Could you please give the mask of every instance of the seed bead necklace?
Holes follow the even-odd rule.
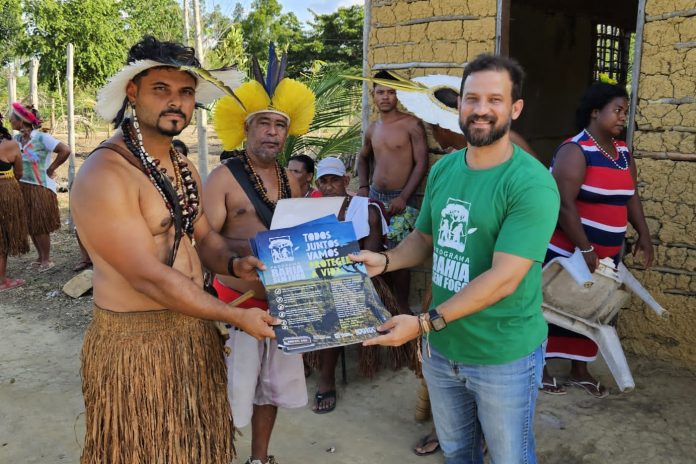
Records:
[[[278,190],[278,196],[276,200],[271,200],[261,178],[254,168],[252,163],[246,151],[242,151],[239,156],[239,158],[242,162],[247,173],[251,178],[253,186],[265,204],[267,204],[271,210],[274,210],[278,200],[291,197],[291,193],[287,174],[278,161],[275,161],[275,167]]]
[[[159,168],[160,161],[151,157],[144,147],[137,117],[134,112],[132,123],[127,117],[121,125],[125,144],[132,153],[136,155],[143,165],[145,172],[163,199],[172,219],[175,220],[175,214],[174,201],[180,208],[182,219],[182,229],[193,241],[194,223],[198,213],[200,202],[197,185],[186,162],[181,159],[181,155],[170,146],[169,153],[173,168],[175,198],[169,198],[165,183],[169,183],[165,168]]]
[[[587,135],[593,142],[604,156],[610,160],[618,169],[623,170],[627,170],[629,167],[629,163],[628,159],[624,156],[623,152],[619,150],[614,138],[611,139],[614,149],[617,155],[617,159],[615,159],[606,151],[604,149],[591,134],[586,128],[584,131]],[[620,157],[623,161],[624,166],[621,166],[617,161]]]

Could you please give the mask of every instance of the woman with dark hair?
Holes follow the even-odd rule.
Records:
[[[642,251],[645,268],[651,265],[654,253],[650,235],[636,187],[636,166],[627,146],[623,141],[616,139],[625,129],[628,107],[628,95],[622,86],[596,82],[585,93],[576,114],[577,135],[563,142],[556,152],[551,164],[552,173],[557,183],[561,198],[561,205],[558,224],[549,244],[545,262],[559,256],[568,257],[577,249],[581,252],[590,271],[594,272],[601,259],[610,257],[617,266],[620,260],[628,221],[639,234],[633,252]],[[606,388],[588,372],[587,363],[596,360],[598,347],[591,339],[550,324],[546,358],[564,358],[572,361],[568,384],[584,389],[589,394],[602,399],[609,394]],[[544,369],[542,391],[551,394],[566,394],[565,388]]]
[[[14,279],[7,277],[7,257],[29,252],[27,225],[22,195],[18,181],[22,177],[23,169],[22,158],[19,145],[13,141],[10,133],[2,124],[2,115],[0,115],[0,292],[21,286],[26,282],[21,279]]]
[[[55,265],[50,259],[50,233],[60,228],[60,217],[56,193],[55,170],[67,160],[70,154],[69,147],[48,134],[40,130],[41,121],[35,109],[30,106],[26,107],[16,102],[12,104],[9,120],[13,129],[19,132],[15,137],[20,146],[23,162],[23,175],[20,182],[30,235],[38,253],[38,260],[32,263],[32,267],[42,273]],[[58,155],[52,160],[53,151]]]
[[[288,164],[288,170],[290,174],[297,179],[300,185],[302,196],[306,198],[313,198],[322,197],[321,192],[317,189],[312,187],[312,182],[315,172],[315,161],[310,156],[303,154],[295,155],[290,158]]]

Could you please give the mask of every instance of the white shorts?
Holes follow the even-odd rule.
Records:
[[[232,328],[226,344],[231,350],[231,354],[226,357],[228,376],[228,394],[236,427],[244,427],[250,423],[254,405],[271,405],[284,408],[296,408],[305,406],[308,401],[302,358],[300,354],[285,354],[279,349],[275,340],[259,341],[242,331]]]

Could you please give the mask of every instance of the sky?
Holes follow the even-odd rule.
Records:
[[[302,23],[312,18],[312,14],[307,10],[310,9],[319,14],[323,14],[336,11],[340,7],[345,7],[358,4],[363,5],[365,0],[279,0],[283,8],[283,12],[293,12]],[[211,9],[218,3],[221,7],[223,12],[231,15],[237,2],[241,3],[247,11],[252,0],[206,0],[206,6]]]

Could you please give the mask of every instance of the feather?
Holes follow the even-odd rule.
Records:
[[[273,95],[274,90],[277,83],[274,80],[275,73],[277,65],[277,57],[274,43],[270,41],[269,48],[269,59],[267,69],[266,79],[266,83],[265,87],[269,95]]]
[[[399,90],[410,92],[425,92],[429,90],[428,86],[409,80],[404,80],[400,79],[396,76],[397,80],[382,79],[378,78],[355,76],[341,75],[341,77],[352,80],[356,80],[368,82],[381,85]]]
[[[259,63],[257,57],[252,57],[252,71],[254,79],[262,85],[265,89],[268,94],[268,89],[265,85],[265,79]]]
[[[278,85],[272,99],[272,108],[290,116],[290,124],[288,130],[288,135],[303,135],[308,131],[315,114],[315,95],[306,85],[298,81],[286,78],[281,81]]]
[[[285,78],[285,74],[287,66],[288,59],[287,52],[284,52],[281,58],[280,65],[279,64],[278,74],[277,78],[276,85]]]
[[[226,73],[229,77],[231,69],[230,68],[217,70],[213,71],[209,71],[199,67],[189,66],[181,66],[179,69],[190,73],[214,85],[227,95],[236,100],[243,107],[244,105],[231,88],[226,83],[213,73],[214,72]],[[235,70],[238,75],[242,74]]]

